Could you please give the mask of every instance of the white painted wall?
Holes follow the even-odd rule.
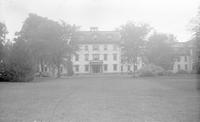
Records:
[[[188,72],[191,72],[192,70],[192,56],[186,56],[187,58],[186,62],[185,60],[185,56],[179,56],[180,60],[179,62],[177,59],[176,59],[174,63],[173,70],[174,73],[177,73],[179,71],[178,66],[179,65],[180,66],[180,70],[184,70]],[[188,68],[186,69],[185,70],[185,66],[186,64]]]
[[[107,45],[107,50],[104,50],[104,44],[98,44],[100,49],[98,50],[100,51],[94,51],[93,48],[93,44],[82,44],[80,45],[80,49],[77,53],[79,56],[79,60],[77,61],[75,61],[75,56],[73,56],[72,61],[74,66],[79,64],[79,72],[76,72],[74,67],[74,71],[76,73],[87,73],[89,72],[85,72],[85,65],[89,65],[90,61],[94,60],[93,59],[93,54],[100,54],[100,60],[104,61],[103,62],[103,64],[107,64],[107,71],[104,71],[103,69],[103,73],[116,73],[125,72],[123,73],[129,72],[128,70],[128,66],[129,64],[121,64],[121,49],[119,45],[117,44],[116,43],[117,48],[118,49],[114,50],[114,44],[106,44]],[[137,69],[139,69],[143,66],[141,57],[138,57],[137,65]],[[89,59],[87,62],[85,59],[85,54],[89,54]],[[113,69],[113,64],[117,64],[117,69],[115,72]],[[117,60],[113,60],[113,54],[117,54]],[[104,60],[104,54],[107,54],[107,60]],[[133,65],[130,65],[130,70],[133,71]],[[88,47],[88,51],[85,50],[85,45],[89,46]],[[123,71],[121,71],[121,66],[123,65]],[[103,68],[104,70],[104,65]]]
[[[82,44],[81,46],[80,44],[80,49],[77,53],[79,56],[79,61],[75,61],[75,57],[74,55],[72,59],[73,65],[79,65],[79,72],[76,72],[74,67],[74,72],[77,73],[88,73],[86,72],[85,71],[85,65],[88,64],[89,66],[89,62],[93,60],[93,54],[99,54],[100,56],[100,60],[104,61],[103,62],[103,64],[107,64],[108,66],[107,71],[104,71],[104,73],[116,73],[122,71],[120,70],[121,64],[121,50],[118,44],[116,44],[117,48],[116,50],[113,50],[114,46],[114,44],[107,44],[106,43],[107,47],[107,50],[104,50],[104,46],[105,44],[97,44],[99,45],[99,51],[94,51],[93,48],[93,44]],[[85,54],[89,54],[89,59],[87,62],[85,59]],[[117,54],[117,61],[113,60],[113,54]],[[117,69],[115,72],[113,69],[113,64],[117,64]],[[104,60],[104,54],[107,54],[107,60]],[[85,50],[85,45],[88,45],[88,51]]]

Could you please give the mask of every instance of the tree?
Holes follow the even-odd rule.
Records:
[[[5,24],[0,22],[0,63],[2,60],[4,55],[3,51],[4,53],[4,45],[6,36],[7,32],[8,34],[7,29]]]
[[[130,22],[126,24],[121,26],[120,30],[122,42],[123,51],[124,59],[126,59],[125,61],[133,65],[134,67],[134,73],[135,71],[135,67],[137,62],[137,58],[141,56],[142,56],[142,51],[145,44],[145,39],[147,35],[150,31],[151,30],[149,26],[145,24],[140,24],[138,25]]]
[[[200,55],[200,6],[199,8],[196,16],[193,20],[192,22],[193,26],[192,24],[193,37],[192,42],[193,40],[193,47],[194,57],[195,61],[194,59],[195,64],[194,67],[196,71],[196,72],[200,74],[200,63],[199,59]]]
[[[19,33],[18,31],[16,34],[17,37],[22,39],[26,41],[27,41],[28,44],[31,50],[31,53],[34,57],[35,64],[36,63],[41,65],[42,73],[44,69],[44,63],[48,61],[47,58],[46,54],[48,51],[47,52],[47,47],[46,40],[41,36],[45,34],[43,33],[41,33],[41,26],[45,23],[46,19],[46,18],[38,16],[39,15],[33,14],[29,14],[29,17],[25,20],[23,25]]]
[[[6,41],[5,43],[6,37],[7,32],[8,34],[7,29],[5,24],[0,22],[0,80],[4,80],[2,73],[3,75],[5,71],[6,66],[5,68],[5,63],[6,49],[5,45]]]
[[[169,70],[172,66],[173,65],[174,53],[173,45],[175,41],[175,37],[173,35],[169,35],[161,33],[155,33],[149,37],[149,41],[147,42],[146,49],[146,55],[148,59],[149,62],[161,67],[167,70]]]
[[[62,31],[62,40],[63,38],[64,42],[67,42],[64,47],[66,48],[64,49],[66,54],[65,57],[66,61],[67,60],[65,64],[66,64],[67,70],[67,74],[68,76],[72,76],[73,74],[73,70],[72,55],[76,53],[77,50],[79,50],[78,44],[77,40],[78,42],[79,36],[80,34],[78,30],[79,30],[79,27],[74,25],[67,24],[63,21],[61,21]]]
[[[192,26],[193,36],[196,41],[199,42],[198,44],[199,47],[200,43],[199,39],[200,41],[200,6],[199,8],[196,16],[193,20],[192,18]]]
[[[34,56],[36,60],[35,61],[36,63],[41,65],[42,73],[44,70],[44,65],[48,65],[52,67],[56,67],[57,71],[57,77],[60,77],[60,71],[62,63],[63,65],[65,64],[64,59],[67,58],[67,55],[71,55],[74,50],[74,43],[74,39],[76,35],[77,28],[74,24],[74,26],[67,24],[62,21],[62,23],[59,23],[55,21],[39,16],[35,14],[29,14],[29,16],[25,21],[20,32],[19,31],[18,36],[22,38],[26,41],[27,41],[29,46],[31,50],[32,55]]]
[[[15,42],[11,48],[11,45],[8,51],[7,49],[7,55],[4,63],[5,65],[4,71],[2,73],[3,80],[18,82],[21,82],[30,81],[34,79],[34,69],[33,58],[31,55],[30,50],[27,45],[27,43],[23,40],[19,38],[18,38],[14,40],[16,41]]]

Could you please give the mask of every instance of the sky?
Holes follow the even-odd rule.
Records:
[[[192,19],[196,16],[198,9],[200,5],[200,0],[0,0],[0,21],[5,23],[9,32],[8,38],[12,38],[15,32],[20,30],[24,21],[28,17],[28,13],[35,13],[41,16],[47,17],[50,19],[57,21],[63,20],[70,24],[75,24],[81,26],[81,30],[89,30],[89,28],[93,26],[97,26],[101,30],[114,30],[122,25],[127,23],[128,21],[132,21],[136,23],[146,23],[153,27],[156,31],[164,33],[173,34],[177,37],[177,40],[182,42],[190,40],[192,34],[190,30],[190,24]]]

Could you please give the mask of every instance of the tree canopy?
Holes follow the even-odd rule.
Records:
[[[2,60],[4,53],[3,54],[4,50],[3,47],[4,49],[4,45],[7,32],[8,34],[7,29],[5,24],[0,22],[0,62]]]
[[[200,53],[200,8],[199,6],[197,14],[195,18],[194,20],[193,18],[193,23],[191,24],[193,24],[192,28],[193,34],[193,40],[192,38],[193,44],[193,48],[194,46],[193,50],[195,59],[194,63],[195,61],[195,65],[194,67],[199,74],[200,72],[200,65],[199,61]]]
[[[126,24],[121,26],[120,30],[121,34],[122,45],[124,58],[126,59],[125,61],[134,65],[136,64],[137,60],[138,57],[142,55],[142,51],[144,47],[145,43],[146,36],[147,36],[151,29],[147,24],[137,24],[130,22]]]
[[[20,32],[17,33],[18,37],[24,40],[28,43],[28,45],[30,48],[32,53],[35,58],[37,63],[41,64],[42,70],[42,72],[44,68],[44,64],[50,65],[57,68],[57,72],[59,73],[57,75],[59,78],[60,74],[60,67],[63,62],[63,58],[67,58],[67,55],[71,54],[75,51],[75,47],[76,43],[74,37],[75,39],[77,35],[76,31],[79,28],[74,25],[67,24],[62,21],[61,23],[54,21],[44,17],[39,16],[35,14],[29,14],[29,16],[25,21]]]
[[[173,46],[175,43],[175,37],[172,35],[168,35],[163,33],[159,33],[155,32],[154,34],[150,36],[146,46],[146,55],[149,61],[149,62],[162,67],[167,70],[169,70],[172,66],[174,58],[174,50]]]

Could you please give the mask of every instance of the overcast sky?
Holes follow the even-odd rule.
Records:
[[[191,38],[191,33],[189,29],[190,20],[197,14],[198,6],[200,6],[200,0],[0,0],[0,21],[3,21],[7,26],[9,33],[10,38],[17,31],[19,31],[24,21],[27,17],[29,12],[38,14],[38,15],[47,17],[50,19],[57,20],[59,21],[61,19],[66,21],[67,23],[72,24],[80,25],[82,30],[89,30],[89,27],[94,26],[98,26],[100,30],[113,30],[128,21],[133,21],[139,23],[141,22],[150,24],[154,28],[159,32],[170,33],[175,35],[179,41],[187,41]]]

